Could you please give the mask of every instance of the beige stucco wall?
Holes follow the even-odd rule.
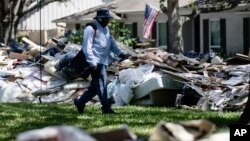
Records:
[[[30,40],[35,43],[39,45],[39,44],[43,45],[50,39],[54,37],[57,38],[61,36],[64,36],[64,29],[62,28],[55,28],[57,29],[43,30],[31,30],[19,31],[17,35],[18,36],[28,36],[29,40]],[[40,37],[41,34],[41,39]]]
[[[240,12],[234,13],[225,13],[219,12],[221,13],[217,13],[201,14],[200,17],[200,24],[201,28],[200,35],[200,42],[201,52],[203,52],[203,20],[206,19],[226,19],[226,39],[227,55],[231,56],[234,55],[236,54],[234,53],[243,53],[243,18],[246,17],[250,17],[250,14],[248,13],[238,13]]]

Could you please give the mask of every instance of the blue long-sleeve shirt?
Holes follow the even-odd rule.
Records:
[[[87,26],[84,31],[83,36],[84,37],[82,46],[84,54],[85,54],[87,62],[91,65],[89,66],[96,66],[98,62],[100,64],[108,65],[109,59],[109,55],[111,51],[119,56],[123,51],[117,47],[117,45],[110,33],[108,27],[103,27],[95,20],[94,19],[94,23],[97,27],[96,32],[91,26]],[[93,40],[94,37],[94,42]]]

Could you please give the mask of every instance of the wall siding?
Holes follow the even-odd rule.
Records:
[[[34,12],[27,15],[23,18],[22,18],[18,27],[19,30],[44,30],[53,29],[57,27],[56,24],[51,22],[53,20],[66,16],[70,15],[74,13],[82,11],[91,7],[99,5],[103,3],[103,2],[107,2],[111,0],[71,0],[68,2],[63,3],[55,2],[50,4],[42,8],[40,12],[40,10],[35,10]],[[41,20],[40,18],[41,15]]]

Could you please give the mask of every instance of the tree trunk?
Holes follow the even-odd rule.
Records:
[[[0,2],[0,20],[1,18],[0,23],[0,42],[2,43],[5,41],[3,39],[4,37],[2,33],[3,33],[3,23],[2,25],[3,17],[3,12],[2,12],[4,7],[2,2]]]
[[[16,38],[17,29],[20,19],[26,14],[38,8],[40,8],[50,3],[57,1],[63,2],[68,0],[39,0],[37,4],[35,4],[31,7],[28,6],[37,1],[35,0],[0,0],[0,42],[4,42],[7,45],[9,45],[11,37],[12,38]]]
[[[167,51],[170,52],[177,54],[183,53],[184,49],[182,33],[182,24],[181,19],[179,13],[179,0],[161,0],[160,3],[160,7],[162,11],[166,14],[167,14],[168,18],[168,23],[169,45]]]
[[[3,8],[3,10],[1,7],[1,11],[2,10],[0,15],[2,16],[0,24],[1,28],[2,26],[1,35],[1,41],[8,45],[11,38],[16,38],[17,27],[18,25],[19,19],[20,19],[18,15],[22,8],[24,4],[24,0],[4,0],[6,1],[1,1],[0,4]]]
[[[169,44],[170,46],[169,51],[176,54],[183,53],[183,46],[182,29],[182,25],[179,13],[179,0],[168,0],[168,10],[167,16],[168,14],[169,28]]]

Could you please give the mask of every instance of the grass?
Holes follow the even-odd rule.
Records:
[[[111,129],[112,128],[116,128],[123,124],[127,124],[130,130],[140,137],[148,137],[153,130],[156,124],[160,121],[165,121],[169,122],[199,119],[206,119],[214,123],[217,127],[217,131],[223,130],[227,130],[227,125],[238,120],[240,113],[236,112],[225,112],[221,113],[217,112],[205,112],[193,110],[188,110],[172,108],[160,107],[152,107],[132,106],[114,107],[115,111],[119,113],[115,115],[105,115],[101,114],[100,107],[96,106],[86,106],[85,114],[81,115],[78,114],[73,104],[57,104],[53,103],[47,104],[18,103],[13,103],[11,104],[0,104],[0,140],[4,140],[7,141],[11,140],[15,140],[16,136],[21,132],[33,129],[42,128],[47,126],[58,125],[68,125],[78,127],[88,132],[95,132],[105,128]]]

